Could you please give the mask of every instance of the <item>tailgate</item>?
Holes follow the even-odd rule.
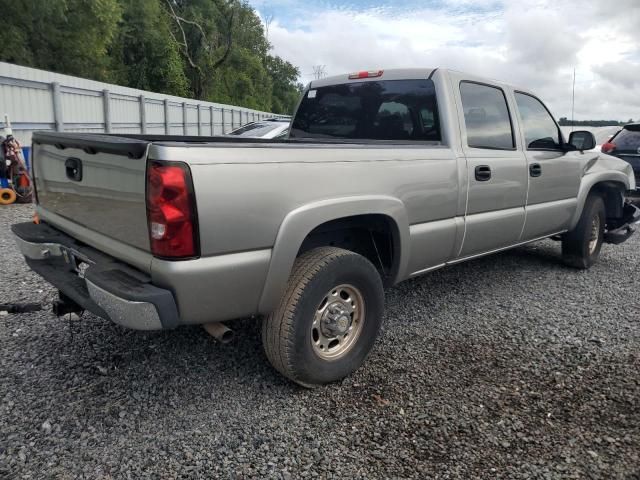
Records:
[[[148,141],[105,135],[36,132],[33,137],[33,169],[38,203],[44,219],[55,225],[55,220],[47,217],[46,212],[51,212],[64,218],[77,225],[136,248],[149,251],[145,196],[145,176]],[[66,231],[70,229],[66,221]]]

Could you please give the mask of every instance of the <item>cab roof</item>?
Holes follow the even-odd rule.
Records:
[[[422,79],[430,77],[435,71],[435,68],[407,68],[403,69],[379,69],[384,73],[380,76],[368,78],[361,78],[357,81],[395,80]],[[351,82],[355,80],[348,77],[355,72],[350,72],[344,74],[328,77],[310,82],[310,88],[314,88]]]
[[[377,69],[361,72],[355,71],[312,81],[308,84],[310,89],[326,86],[353,82],[356,81],[360,82],[384,80],[397,80],[420,79],[430,78],[437,72],[446,72],[461,75],[471,81],[481,82],[527,93],[532,94],[528,88],[520,88],[500,80],[451,69],[437,68],[399,68],[397,69]],[[374,74],[366,78],[357,78],[358,73],[368,73]],[[377,72],[383,72],[379,75],[376,75]]]

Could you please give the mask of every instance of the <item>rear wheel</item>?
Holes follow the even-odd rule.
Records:
[[[353,252],[332,247],[321,247],[305,253],[296,260],[287,289],[277,309],[264,320],[262,327],[262,336],[265,352],[272,365],[282,374],[301,385],[309,387],[338,380],[350,374],[361,365],[375,342],[382,320],[384,295],[381,278],[375,267],[365,258]]]
[[[586,200],[582,214],[578,223],[573,230],[563,235],[562,240],[562,250],[563,260],[565,264],[574,268],[587,269],[593,265],[598,259],[603,241],[606,217],[605,205],[601,197],[596,194],[590,194]]]

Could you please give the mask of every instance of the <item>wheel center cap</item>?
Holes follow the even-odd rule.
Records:
[[[328,307],[323,318],[321,327],[325,335],[332,337],[345,334],[351,326],[351,317],[339,302]]]
[[[339,317],[336,321],[336,325],[337,329],[339,329],[341,334],[346,332],[349,326],[350,320],[350,318],[345,315]]]

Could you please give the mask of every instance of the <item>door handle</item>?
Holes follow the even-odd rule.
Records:
[[[475,167],[475,179],[478,181],[487,181],[491,179],[492,174],[490,166],[486,165],[480,165]]]
[[[538,163],[532,163],[529,168],[531,178],[532,177],[540,177],[542,174],[542,166]]]

